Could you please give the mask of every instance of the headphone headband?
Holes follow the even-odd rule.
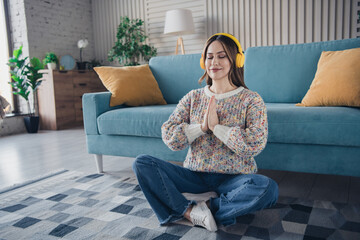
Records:
[[[237,45],[238,51],[236,58],[236,67],[240,68],[243,67],[245,59],[242,48],[240,43],[233,35],[226,33],[217,33],[213,35],[206,41],[208,42],[212,37],[216,36],[221,35],[225,36],[229,38]],[[203,54],[200,60],[200,65],[202,69],[206,69],[205,66],[205,60]]]
[[[208,40],[215,36],[217,36],[221,35],[225,36],[229,38],[237,45],[238,49],[238,53],[243,54],[243,51],[240,43],[233,35],[226,33],[217,33],[213,35],[208,39]]]

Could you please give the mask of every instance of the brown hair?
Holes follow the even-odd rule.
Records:
[[[235,42],[230,38],[226,36],[222,35],[216,35],[210,38],[209,38],[206,44],[202,54],[204,63],[205,65],[205,61],[209,45],[215,41],[219,41],[222,45],[230,62],[231,66],[230,70],[228,74],[229,81],[236,86],[239,87],[241,86],[247,89],[247,86],[245,85],[244,78],[244,72],[243,67],[240,68],[236,67],[236,56],[239,50]],[[212,84],[212,80],[205,69],[205,72],[198,82],[199,82],[200,85],[205,78],[206,78],[206,83],[211,86]]]

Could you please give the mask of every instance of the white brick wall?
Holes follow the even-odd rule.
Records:
[[[94,45],[92,23],[92,13],[91,0],[24,0],[29,44],[29,52],[31,57],[44,58],[46,52],[52,51],[60,57],[68,54],[72,55],[75,59],[79,59],[79,50],[77,46],[77,40],[84,38],[88,39],[89,44],[83,51],[83,60],[88,61],[94,58]]]
[[[12,42],[12,48],[14,49],[19,47],[23,44],[23,53],[26,55],[30,54],[29,53],[29,47],[27,33],[26,19],[24,18],[25,14],[24,0],[8,0],[9,11],[10,25],[10,34]]]
[[[25,13],[24,0],[8,0],[9,11],[10,25],[10,35],[12,43],[12,49],[16,49],[23,45],[23,55],[28,57],[29,53],[29,45],[27,33],[27,28],[26,24]],[[19,109],[21,113],[28,113],[27,106],[25,100],[21,97],[19,97],[19,105],[20,109]]]

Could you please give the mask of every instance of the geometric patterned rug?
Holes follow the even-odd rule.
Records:
[[[165,226],[159,226],[157,219],[147,202],[133,175],[115,174],[93,174],[89,175],[78,172],[66,170],[23,185],[13,187],[0,192],[0,239],[12,240],[27,239],[45,240],[60,239],[104,239],[108,240],[117,239],[168,240],[187,239],[191,240],[226,239],[329,239],[339,240],[344,239],[360,239],[360,205],[338,203],[326,201],[315,201],[284,197],[280,197],[277,203],[274,207],[243,216],[237,219],[237,224],[228,227],[220,226],[216,233],[210,232],[202,228],[186,225],[183,221]]]

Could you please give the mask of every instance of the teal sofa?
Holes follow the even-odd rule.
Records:
[[[360,39],[346,39],[325,42],[248,48],[246,52],[245,69],[245,82],[250,89],[259,93],[265,101],[268,113],[269,131],[268,143],[263,152],[256,157],[259,168],[338,175],[360,176],[360,108],[346,107],[298,107],[294,105],[300,102],[306,93],[314,77],[317,67],[317,63],[322,51],[334,51],[360,47]],[[198,80],[203,73],[199,65],[200,54],[154,57],[148,63],[168,105],[132,107],[123,106],[109,107],[111,93],[107,92],[84,94],[83,99],[84,125],[86,134],[88,152],[95,155],[99,173],[103,171],[102,155],[110,155],[134,157],[140,154],[149,154],[168,161],[184,161],[188,149],[175,152],[166,147],[161,138],[161,126],[168,118],[181,98],[192,89],[203,87],[198,84]]]

